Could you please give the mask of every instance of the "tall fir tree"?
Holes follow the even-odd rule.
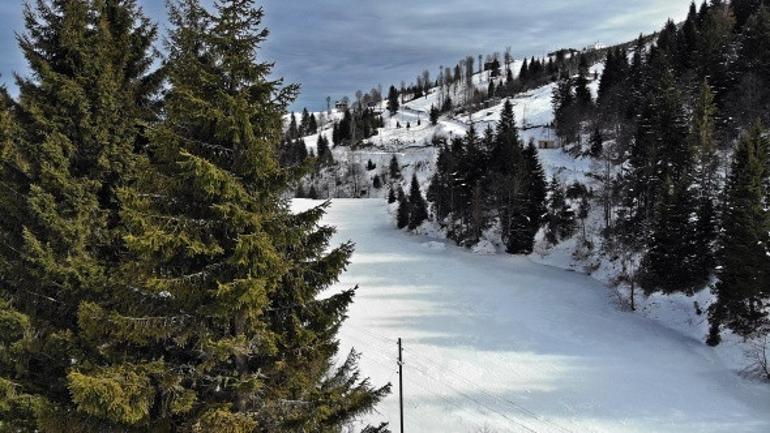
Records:
[[[574,90],[574,81],[567,71],[562,71],[561,77],[553,91],[552,100],[554,115],[554,120],[557,136],[567,143],[576,141],[579,137],[579,106],[577,108]]]
[[[119,302],[121,280],[115,271],[116,263],[125,253],[118,189],[135,182],[146,141],[145,129],[154,119],[156,97],[162,77],[160,73],[148,73],[155,58],[152,46],[157,31],[132,0],[72,1],[37,2],[24,8],[25,32],[17,39],[31,71],[29,75],[18,77],[19,102],[10,110],[4,94],[1,128],[13,130],[13,138],[4,133],[0,196],[2,211],[0,225],[0,315],[13,318],[16,326],[0,346],[0,388],[12,383],[13,392],[0,394],[0,407],[11,409],[1,415],[3,430],[19,432],[76,432],[105,431],[101,420],[92,417],[77,394],[80,385],[93,390],[114,384],[106,380],[82,384],[77,381],[78,370],[99,364],[103,360],[101,350],[90,342],[80,321],[83,307],[91,303],[108,304]],[[110,397],[117,418],[134,419],[144,410],[138,394],[113,393]],[[99,326],[110,327],[106,321]]]
[[[391,115],[393,115],[397,113],[399,109],[399,93],[395,86],[391,86],[389,90],[387,101],[387,108]]]
[[[393,155],[390,161],[389,166],[389,176],[391,180],[397,180],[401,178],[401,168],[397,156]]]
[[[339,431],[344,423],[371,409],[388,388],[373,389],[357,372],[355,353],[336,369],[333,365],[338,346],[335,336],[353,296],[353,289],[320,300],[316,296],[337,279],[352,253],[350,244],[327,250],[333,228],[318,226],[323,207],[292,215],[282,197],[294,175],[279,168],[276,149],[282,135],[282,117],[295,89],[267,80],[271,67],[255,61],[256,49],[267,34],[259,26],[263,13],[248,0],[221,1],[212,16],[191,0],[171,9],[172,32],[168,63],[169,83],[162,121],[150,130],[151,151],[136,163],[142,174],[134,184],[119,187],[120,213],[127,230],[119,265],[104,266],[91,227],[103,228],[95,182],[72,177],[69,152],[52,152],[67,139],[60,133],[44,147],[57,165],[46,164],[44,179],[58,170],[50,180],[65,181],[66,193],[77,192],[61,205],[75,207],[73,227],[60,227],[59,245],[49,243],[55,238],[49,229],[47,245],[32,243],[41,260],[25,256],[27,271],[38,279],[33,298],[23,297],[20,325],[35,338],[15,348],[14,359],[25,359],[30,372],[14,369],[15,400],[23,399],[27,408],[2,424],[17,431],[76,432],[128,431],[167,432]],[[70,257],[60,263],[47,250]],[[80,24],[87,34],[92,27],[86,20]],[[2,290],[7,291],[11,281],[3,281]],[[30,266],[33,260],[47,267]],[[6,381],[7,365],[0,375]]]
[[[587,59],[585,55],[581,55],[579,59],[578,74],[577,78],[575,80],[575,101],[581,111],[581,116],[587,116],[586,110],[589,110],[593,105],[593,98],[589,86],[590,83],[589,78],[589,67]]]
[[[397,210],[397,225],[398,229],[402,229],[408,227],[410,219],[410,205],[409,201],[404,193],[403,189],[400,186],[397,193],[397,201],[398,205]]]
[[[770,145],[763,129],[759,124],[742,136],[735,151],[727,187],[722,220],[723,227],[720,241],[721,247],[719,255],[719,282],[716,287],[717,300],[710,310],[711,330],[708,341],[712,345],[719,344],[721,325],[742,336],[749,336],[767,322],[767,298],[770,293],[770,234],[770,213],[767,206],[768,154]]]
[[[550,243],[554,245],[560,241],[568,238],[574,234],[576,227],[575,218],[575,214],[567,202],[564,188],[554,176],[549,186],[550,194],[548,200],[548,208],[546,238]]]
[[[530,140],[523,152],[526,186],[526,212],[527,220],[529,224],[528,239],[530,245],[526,250],[531,251],[531,246],[534,241],[535,236],[542,225],[546,212],[547,186],[545,172],[539,158],[539,153],[535,144],[534,140]]]
[[[319,135],[317,142],[317,154],[318,162],[322,165],[330,165],[334,164],[334,158],[329,146],[329,142],[324,133]]]
[[[675,184],[670,177],[666,177],[663,181],[658,197],[656,213],[650,224],[651,229],[646,252],[642,260],[640,281],[644,289],[650,292],[659,289],[666,293],[682,292],[691,293],[703,279],[695,277],[695,269],[692,262],[694,234],[691,219],[692,206],[689,188],[690,184],[688,180],[681,179]]]
[[[696,183],[696,213],[697,221],[695,228],[693,249],[694,255],[692,262],[693,269],[700,282],[705,282],[715,266],[714,244],[717,236],[716,221],[716,197],[719,187],[718,171],[719,167],[715,134],[716,130],[716,114],[717,108],[714,101],[714,96],[706,79],[701,85],[699,95],[694,104],[690,132],[690,145],[695,157],[695,165],[694,176]]]
[[[421,192],[419,183],[416,174],[414,174],[411,181],[409,197],[408,196],[409,213],[408,226],[409,230],[414,230],[421,226],[428,218],[427,204]]]

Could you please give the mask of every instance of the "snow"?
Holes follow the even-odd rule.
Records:
[[[334,200],[324,222],[339,227],[334,243],[351,240],[357,243],[351,266],[329,293],[360,284],[359,292],[340,333],[342,356],[352,347],[362,352],[361,365],[364,374],[371,377],[374,384],[394,383],[394,390],[365,421],[371,422],[388,421],[395,432],[398,428],[396,338],[404,338],[405,430],[411,432],[477,432],[484,426],[496,432],[655,433],[705,432],[757,433],[770,431],[770,390],[767,385],[742,379],[713,349],[692,337],[646,317],[621,311],[612,301],[611,289],[589,276],[535,263],[529,258],[497,254],[482,256],[440,241],[395,230],[384,200]],[[299,199],[293,203],[296,211],[318,203]]]

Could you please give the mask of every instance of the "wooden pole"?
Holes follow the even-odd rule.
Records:
[[[404,433],[404,421],[403,398],[403,370],[402,347],[402,341],[400,337],[398,340],[398,356],[399,378],[399,398],[400,420],[400,433]]]

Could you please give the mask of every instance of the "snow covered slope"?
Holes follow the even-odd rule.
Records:
[[[429,123],[430,106],[440,106],[438,89],[434,88],[425,97],[404,103],[398,112],[392,116],[386,111],[384,115],[385,127],[379,129],[377,134],[355,148],[336,146],[331,150],[337,165],[324,171],[304,185],[306,191],[310,183],[314,184],[322,198],[351,197],[355,194],[349,184],[364,185],[365,197],[385,197],[389,190],[387,185],[378,190],[371,187],[374,176],[386,174],[391,156],[396,155],[402,166],[405,190],[413,173],[417,173],[424,192],[435,169],[435,161],[438,149],[430,144],[434,136],[452,137],[464,136],[472,123],[480,135],[489,126],[495,126],[499,120],[504,102],[466,115],[444,114],[435,126]],[[549,84],[511,98],[517,123],[522,128],[520,135],[525,142],[531,140],[555,140],[555,135],[550,126],[554,119],[551,100],[555,84]],[[541,160],[549,178],[557,174],[563,183],[584,180],[592,162],[588,159],[576,159],[559,149],[545,149],[540,152]],[[486,88],[490,79],[487,73],[474,74],[474,84],[480,88]],[[318,134],[303,138],[309,150],[315,153]],[[590,69],[591,77],[602,72],[604,64],[597,64]],[[376,170],[368,172],[362,169],[370,160],[378,166]],[[332,134],[330,124],[326,129],[321,131],[331,142]],[[595,96],[598,89],[598,81],[594,80],[589,86]],[[350,174],[355,167],[358,174],[355,181],[351,181]],[[332,112],[331,119],[339,120],[341,113]],[[463,92],[461,88],[450,96],[456,97]],[[498,85],[501,79],[495,79]],[[384,109],[384,101],[380,108]]]
[[[590,277],[538,264],[520,256],[478,256],[460,248],[394,230],[382,200],[335,200],[324,222],[339,227],[335,242],[353,240],[357,245],[352,264],[334,291],[360,284],[360,290],[341,333],[343,355],[351,346],[362,352],[361,368],[377,385],[389,381],[397,385],[396,338],[404,338],[405,431],[418,433],[476,432],[485,427],[497,432],[652,433],[770,433],[770,387],[737,378],[712,349],[698,341],[638,315],[621,312],[611,301],[608,288]],[[398,431],[398,395],[394,391],[367,420],[372,422],[389,421],[394,431]],[[295,201],[296,210],[312,207],[313,201]]]

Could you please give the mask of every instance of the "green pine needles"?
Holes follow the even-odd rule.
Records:
[[[172,28],[162,69],[150,73],[156,30],[132,0],[40,1],[26,11],[26,32],[19,40],[33,73],[19,80],[21,94],[18,103],[3,95],[0,111],[0,142],[2,146],[0,259],[0,432],[256,432],[295,431],[336,432],[370,409],[390,390],[388,386],[376,388],[360,376],[355,352],[337,366],[337,333],[356,291],[349,290],[319,300],[320,293],[338,280],[354,251],[349,243],[329,249],[333,228],[319,225],[326,206],[293,215],[282,196],[304,167],[283,170],[278,161],[278,145],[282,138],[282,117],[298,88],[268,79],[272,65],[256,60],[258,50],[268,33],[261,25],[263,13],[251,0],[221,0],[211,12],[192,0],[175,1],[170,8]],[[367,431],[384,431],[384,424]]]

